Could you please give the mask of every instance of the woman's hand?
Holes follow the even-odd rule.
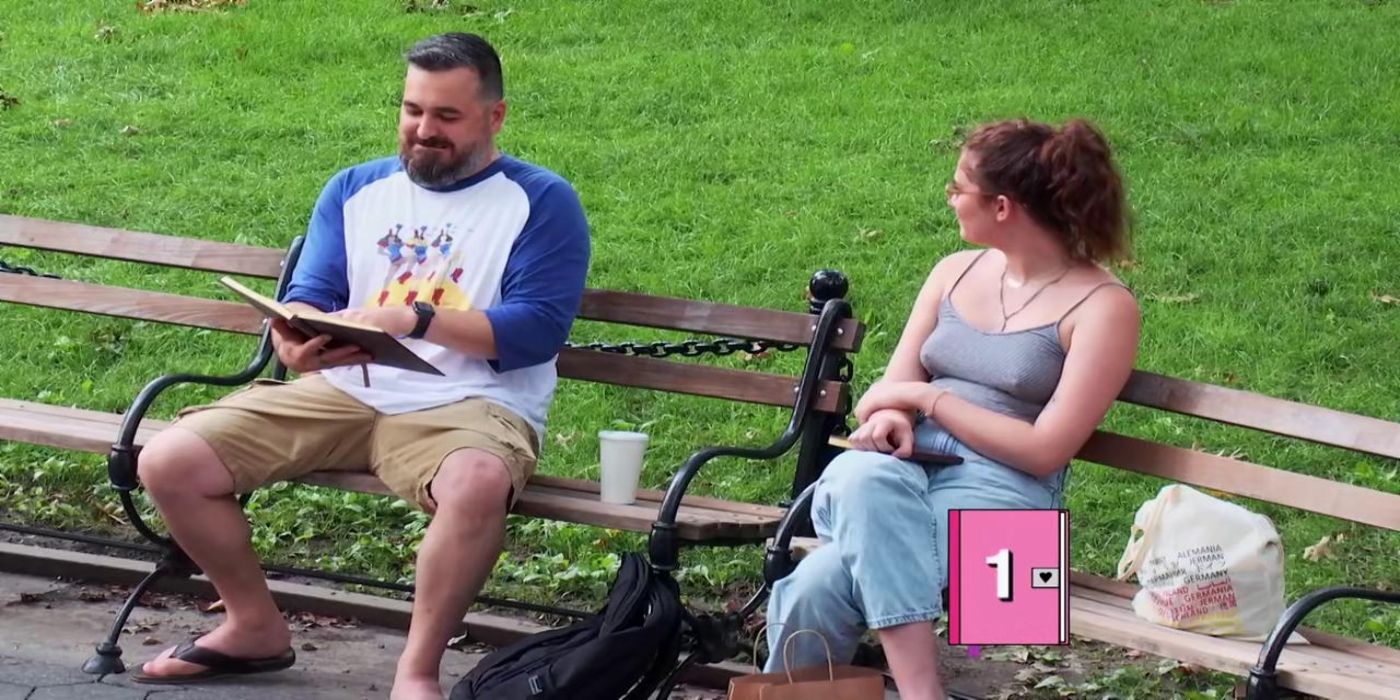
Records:
[[[912,412],[918,410],[926,410],[943,390],[936,388],[925,382],[915,381],[881,381],[873,385],[862,397],[854,410],[858,423],[865,424],[875,412],[884,409],[894,409],[906,412]]]
[[[849,436],[849,440],[855,449],[886,453],[901,458],[907,458],[912,454],[914,446],[914,436],[913,421],[909,412],[895,409],[882,409],[876,411],[856,430]]]

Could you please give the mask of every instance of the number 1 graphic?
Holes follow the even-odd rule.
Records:
[[[1009,602],[1012,598],[1011,588],[1012,572],[1012,553],[1010,549],[1002,548],[994,555],[986,558],[986,563],[997,570],[997,599]]]

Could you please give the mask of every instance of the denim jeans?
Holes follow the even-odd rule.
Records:
[[[1041,479],[990,459],[968,448],[932,421],[916,425],[915,440],[921,449],[956,454],[965,459],[961,465],[925,466],[879,453],[849,450],[832,461],[819,480],[812,507],[813,526],[823,545],[805,557],[791,574],[775,584],[767,610],[769,657],[765,671],[783,670],[785,639],[800,629],[816,630],[827,640],[835,663],[850,663],[865,628],[878,629],[939,618],[942,613],[942,591],[948,584],[948,509],[1048,509],[1061,507],[1068,467]],[[788,653],[794,667],[826,663],[827,655],[821,640],[808,633],[793,637]]]

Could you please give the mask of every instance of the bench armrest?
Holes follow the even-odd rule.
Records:
[[[727,456],[758,460],[774,459],[791,450],[807,427],[813,412],[812,405],[817,393],[821,369],[840,321],[851,316],[850,303],[840,298],[827,300],[818,317],[811,344],[797,388],[796,396],[788,426],[774,442],[763,448],[750,448],[730,446],[714,446],[702,448],[691,455],[672,479],[652,530],[649,542],[649,552],[652,566],[659,571],[674,571],[677,566],[679,544],[675,523],[682,500],[691,482],[703,466],[718,457]]]
[[[1287,608],[1263,645],[1258,662],[1250,671],[1246,697],[1250,700],[1271,700],[1278,697],[1280,687],[1277,681],[1276,665],[1287,640],[1309,612],[1332,600],[1343,598],[1364,599],[1396,604],[1400,604],[1400,593],[1353,587],[1339,587],[1321,588],[1305,595]]]
[[[247,383],[261,374],[274,355],[270,324],[265,323],[254,357],[242,371],[231,375],[213,376],[184,373],[163,375],[146,384],[124,413],[118,436],[109,453],[107,465],[110,484],[118,491],[124,510],[135,528],[148,539],[161,546],[172,546],[171,541],[154,533],[144,521],[131,497],[131,492],[139,487],[136,467],[139,448],[135,443],[137,432],[150,407],[164,390],[178,384],[193,383],[222,386],[235,386]],[[288,286],[305,238],[299,235],[292,242],[285,257],[276,288],[276,297],[280,298]],[[279,362],[276,371],[279,378],[286,372]]]
[[[135,458],[139,448],[134,444],[137,432],[150,407],[164,390],[181,383],[194,383],[223,386],[235,386],[249,382],[261,373],[272,356],[271,331],[265,328],[255,355],[246,368],[235,374],[223,376],[209,376],[184,373],[163,375],[147,384],[124,413],[120,431],[109,455],[108,464],[109,478],[114,488],[120,491],[131,491],[138,487],[135,468]]]

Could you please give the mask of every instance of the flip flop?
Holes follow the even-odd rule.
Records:
[[[169,658],[205,666],[205,670],[185,674],[151,675],[138,670],[131,673],[131,680],[139,683],[172,685],[204,681],[232,675],[244,675],[282,670],[290,667],[295,663],[296,657],[294,650],[290,647],[277,656],[252,659],[233,657],[217,651],[195,645],[195,640],[191,639],[178,645]]]

